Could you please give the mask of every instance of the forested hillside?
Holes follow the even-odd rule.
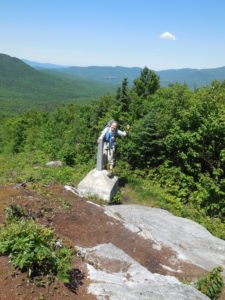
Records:
[[[205,86],[206,85],[211,85],[211,83],[215,80],[216,80],[220,81],[225,80],[225,67],[219,67],[221,68],[203,69],[190,69],[192,68],[173,70],[168,70],[158,71],[157,73],[160,77],[160,81],[163,86],[167,86],[172,83],[172,84],[177,82],[180,83],[186,83],[189,87],[190,88],[194,89]]]
[[[47,184],[53,181],[64,183],[76,184],[86,172],[95,166],[96,152],[96,140],[107,121],[112,119],[119,120],[122,130],[128,122],[131,126],[129,139],[119,139],[118,144],[117,167],[116,171],[120,178],[120,184],[129,186],[133,193],[141,194],[140,198],[149,204],[165,208],[180,216],[191,218],[201,223],[217,236],[225,239],[225,134],[225,81],[221,82],[214,81],[210,87],[205,87],[194,91],[189,89],[186,85],[175,84],[167,88],[159,86],[159,78],[155,73],[145,68],[130,89],[125,78],[115,96],[107,95],[90,104],[68,105],[62,106],[53,112],[40,112],[26,113],[17,117],[9,118],[1,122],[0,131],[0,162],[1,166],[0,177],[2,182],[20,182],[25,180],[35,186],[40,182]],[[65,163],[64,167],[58,171],[52,171],[44,168],[44,164],[49,159],[60,159]],[[29,68],[23,72],[30,72]]]
[[[53,111],[57,105],[64,103],[84,102],[91,101],[108,92],[111,92],[116,89],[110,85],[92,82],[82,79],[67,79],[45,73],[34,69],[17,58],[13,58],[7,55],[0,54],[0,116],[5,115],[24,112],[32,109],[36,110]]]
[[[50,70],[52,74],[58,73],[70,76],[70,78],[78,77],[83,78],[87,80],[92,80],[100,82],[109,83],[116,85],[121,83],[124,77],[127,77],[131,83],[136,77],[140,76],[141,70],[142,69],[137,67],[132,68],[128,68],[120,66],[115,67],[99,66],[82,67],[74,66],[70,66],[72,67],[56,68]]]
[[[115,84],[119,84],[122,82],[123,78],[127,77],[131,85],[134,79],[140,76],[142,69],[138,67],[124,67],[120,66],[114,67],[98,66],[82,67],[74,66],[69,67],[47,64],[31,62],[24,60],[29,64],[34,67],[38,69],[47,70],[52,74],[60,74],[64,75],[68,78],[81,78],[107,83]],[[190,68],[155,71],[155,72],[160,78],[160,82],[161,86],[167,86],[171,84],[179,83],[183,84],[186,83],[190,89],[195,89],[207,85],[211,85],[213,80],[218,80],[220,81],[225,80],[225,67],[218,67],[220,68],[202,69],[192,69]]]

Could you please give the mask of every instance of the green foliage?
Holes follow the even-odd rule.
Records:
[[[134,82],[134,88],[138,96],[144,97],[154,94],[159,87],[160,87],[159,80],[159,76],[158,76],[152,71],[146,67],[142,70],[140,78],[135,79]]]
[[[156,165],[165,158],[163,151],[160,151],[162,147],[162,141],[156,127],[156,111],[152,111],[135,123],[130,134],[129,141],[129,150],[130,156],[129,160],[131,164],[136,167],[143,168],[143,166],[147,167],[151,165]]]
[[[0,155],[0,184],[11,183],[20,183],[25,182],[29,184],[34,188],[38,187],[39,185],[46,184],[50,184],[56,182],[63,184],[72,184],[76,185],[86,175],[88,171],[94,167],[95,163],[91,159],[89,163],[85,164],[76,165],[76,168],[70,166],[64,165],[60,168],[51,168],[44,166],[50,159],[42,152],[38,151],[36,152],[29,152],[21,153],[13,155]]]
[[[127,78],[124,78],[121,88],[119,87],[117,91],[116,100],[116,104],[120,106],[120,110],[123,112],[126,112],[128,110],[130,101],[130,98],[128,94],[128,82]]]
[[[122,197],[121,192],[119,189],[116,194],[114,196],[110,203],[111,204],[115,205],[122,204]]]
[[[11,207],[8,211],[10,215],[8,215],[6,224],[1,228],[0,237],[0,255],[9,255],[13,265],[22,271],[27,271],[29,277],[42,276],[49,274],[55,275],[61,280],[68,283],[70,266],[72,258],[72,251],[68,249],[59,243],[61,245],[57,245],[57,241],[52,230],[41,225],[35,224],[34,220],[28,220],[24,218],[18,218],[18,212],[22,211],[17,207]]]
[[[7,213],[6,218],[6,222],[8,223],[14,220],[18,220],[22,218],[22,217],[26,217],[26,215],[22,207],[18,205],[14,204],[11,205],[6,209]]]
[[[203,293],[213,300],[216,299],[220,296],[222,289],[224,285],[224,281],[222,276],[221,273],[223,270],[224,269],[220,266],[219,266],[197,281],[194,286]]]
[[[217,95],[225,94],[224,84],[217,84],[217,91],[214,84],[211,88],[204,88],[195,93],[190,92],[186,86],[174,85],[167,89],[159,89],[146,103],[149,108],[149,112],[142,118],[136,121],[133,127],[129,144],[130,162],[133,168],[148,169],[150,178],[156,181],[170,193],[187,205],[198,211],[204,210],[208,216],[224,220],[224,199],[225,195],[224,176],[225,167],[223,157],[223,152],[225,148],[225,139],[224,134],[225,130],[224,105],[224,99]]]

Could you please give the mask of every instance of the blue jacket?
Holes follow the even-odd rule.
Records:
[[[104,142],[104,149],[106,149],[111,148],[111,149],[115,147],[116,143],[116,137],[117,135],[122,136],[127,136],[127,135],[126,131],[122,131],[118,130],[118,129],[112,132],[110,127],[106,127],[102,132],[99,138],[105,139],[106,135],[110,134],[110,143],[105,141]]]

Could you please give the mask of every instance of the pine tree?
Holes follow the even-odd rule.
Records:
[[[121,106],[121,111],[125,112],[126,111],[128,110],[130,102],[130,99],[128,93],[129,89],[128,88],[128,82],[127,78],[124,78],[122,84],[122,86],[117,89],[116,97],[116,101],[117,105]]]
[[[140,78],[134,80],[134,89],[138,95],[138,96],[143,97],[147,97],[147,96],[155,93],[156,91],[160,86],[159,80],[159,76],[154,73],[156,72],[151,71],[146,67],[142,70]]]

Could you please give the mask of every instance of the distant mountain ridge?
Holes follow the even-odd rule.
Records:
[[[218,67],[220,68],[204,69],[191,69],[187,68],[183,69],[171,70],[160,71],[156,72],[160,77],[161,83],[163,85],[168,85],[168,84],[177,82],[181,83],[185,83],[190,87],[192,88],[197,87],[201,87],[205,85],[210,85],[213,80],[217,80],[220,81],[225,80],[225,67]]]
[[[46,63],[42,63],[31,61],[26,59],[22,59],[23,62],[34,68],[39,69],[51,69],[64,68],[68,66],[57,65],[59,64]]]
[[[123,67],[119,66],[115,67],[102,67],[98,66],[86,67],[69,67],[29,62],[25,63],[20,59],[3,54],[0,54],[0,116],[23,112],[31,109],[49,111],[55,109],[56,106],[65,103],[69,103],[91,101],[109,93],[115,92],[117,88],[121,83],[124,77],[127,77],[130,85],[132,85],[134,79],[140,76],[142,69],[137,67],[131,68]],[[206,85],[210,85],[213,80],[225,80],[225,67],[218,68],[197,70],[199,69],[187,69],[156,71],[160,77],[161,85],[166,86],[171,83],[187,83],[190,88],[199,87]],[[30,66],[30,64],[35,65],[35,68]]]
[[[94,100],[106,94],[115,91],[116,87],[111,85],[92,81],[88,81],[82,78],[66,78],[65,76],[58,73],[50,74],[43,69],[39,70],[35,69],[17,58],[8,56],[4,54],[0,54],[0,116],[7,114],[18,113],[32,109],[37,110],[51,111],[58,105],[65,103],[69,103],[82,102]]]
[[[65,74],[72,76],[78,76],[85,79],[90,80],[101,81],[99,82],[110,83],[116,85],[121,84],[124,77],[127,77],[130,84],[132,83],[134,79],[140,76],[142,69],[137,67],[130,68],[118,66],[115,67],[101,66],[79,67],[74,66],[70,67],[57,69],[54,69],[54,72],[57,72]]]
[[[47,69],[52,72],[64,74],[73,79],[73,76],[91,80],[114,84],[121,84],[124,77],[127,77],[130,84],[131,84],[135,78],[139,77],[142,69],[138,67],[126,67],[118,66],[114,67],[106,66],[93,66],[85,67],[73,66],[69,67],[53,65],[52,64],[50,68],[46,67],[49,64],[36,63],[36,68]],[[190,68],[176,69],[160,70],[162,71],[155,71],[160,77],[160,81],[162,86],[168,86],[168,84],[172,84],[177,82],[182,83],[186,83],[190,88],[199,87],[206,85],[210,85],[213,80],[225,80],[225,66],[223,67],[214,68],[208,69],[194,69]],[[34,67],[34,62],[32,62],[32,63]],[[29,60],[27,63],[30,64]]]

